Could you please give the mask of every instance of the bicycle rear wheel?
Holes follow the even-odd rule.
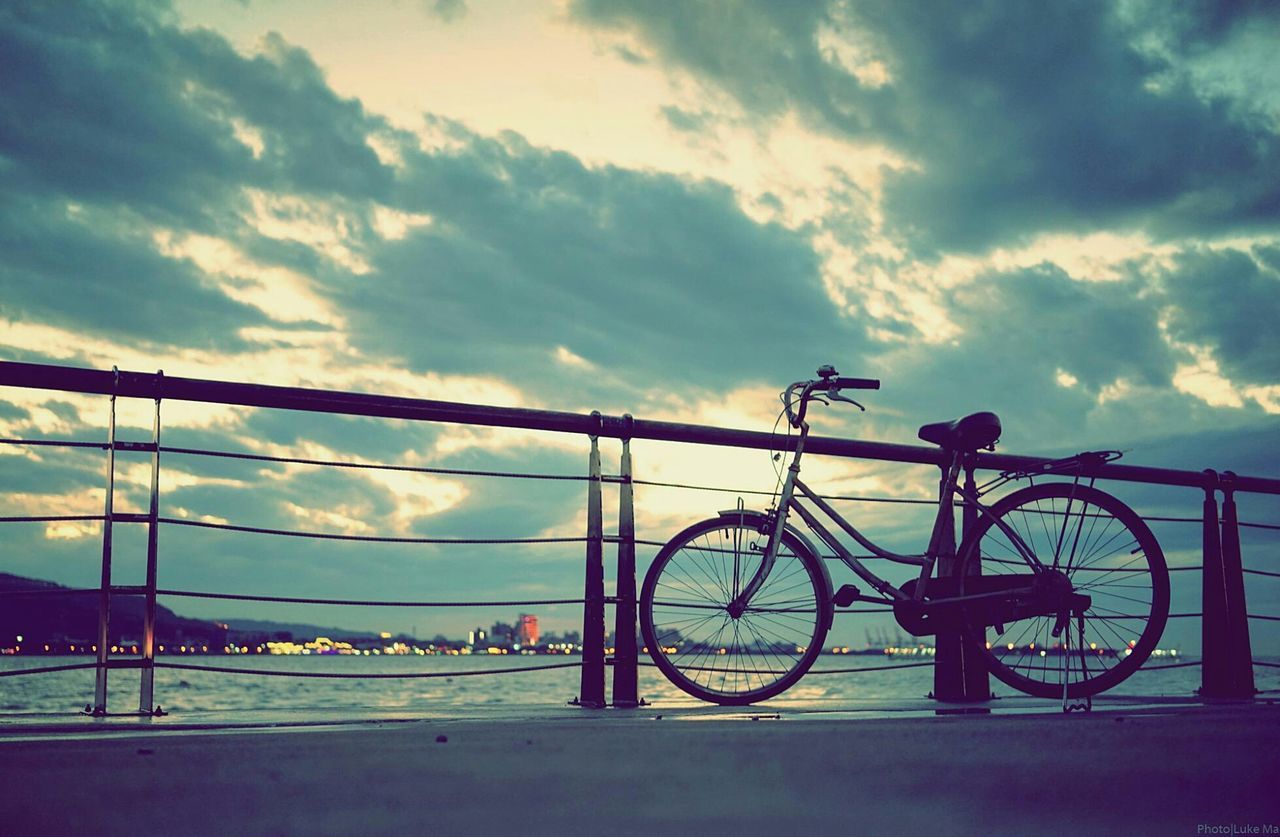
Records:
[[[1046,483],[1017,490],[994,505],[991,518],[983,515],[974,531],[961,547],[961,591],[972,577],[1032,573],[1032,569],[1014,538],[1034,553],[1045,568],[1065,574],[1075,592],[1089,596],[1092,603],[1083,614],[1073,615],[1063,635],[1052,636],[1057,615],[1032,616],[993,626],[969,621],[965,628],[985,658],[990,672],[1003,682],[1023,692],[1042,697],[1062,697],[1065,686],[1068,697],[1084,697],[1110,689],[1138,669],[1155,648],[1167,620],[1169,605],[1169,579],[1165,560],[1153,534],[1139,516],[1119,500],[1093,487],[1068,483]]]
[[[751,704],[780,694],[796,682],[814,663],[828,630],[831,607],[829,587],[820,559],[792,533],[783,534],[774,567],[744,613],[736,619],[728,613],[727,604],[756,575],[769,537],[756,529],[759,517],[736,518],[729,516],[696,523],[675,536],[658,554],[645,577],[640,600],[641,628],[646,648],[659,669],[680,689],[702,700],[729,705]]]

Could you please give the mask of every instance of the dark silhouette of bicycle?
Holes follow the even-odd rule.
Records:
[[[1118,458],[1119,451],[1086,452],[1031,470],[1005,472],[971,491],[959,484],[959,475],[981,448],[993,449],[1002,429],[998,417],[989,411],[920,428],[919,437],[943,448],[946,462],[937,514],[928,548],[920,555],[902,555],[876,545],[798,478],[809,427],[805,417],[810,402],[842,401],[866,409],[841,393],[849,389],[879,389],[879,380],[841,377],[832,366],[823,366],[817,379],[793,383],[782,393],[783,414],[800,435],[774,507],[766,511],[735,508],[683,529],[660,550],[646,575],[640,601],[641,628],[648,651],[661,671],[684,692],[720,704],[749,704],[778,695],[796,683],[814,663],[832,623],[835,608],[861,601],[891,606],[901,626],[916,636],[963,630],[996,678],[1023,692],[1042,697],[1086,698],[1112,687],[1137,670],[1155,648],[1169,613],[1169,579],[1164,557],[1150,529],[1134,511],[1081,476],[1090,465]],[[798,496],[797,491],[872,556],[921,568],[917,577],[897,588],[864,566]],[[958,573],[933,576],[952,529],[945,520],[957,502],[972,509],[978,521],[956,551]],[[809,537],[789,522],[792,512],[875,593],[868,595],[847,584],[834,593],[826,564]],[[987,506],[981,497],[1017,478],[1031,482]],[[1036,482],[1045,475],[1075,475],[1072,481]]]

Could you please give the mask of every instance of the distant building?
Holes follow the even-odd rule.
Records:
[[[494,623],[490,631],[490,637],[491,643],[499,646],[508,648],[517,642],[517,637],[516,630],[512,625],[499,621]]]
[[[469,632],[468,637],[468,645],[476,646],[484,644],[486,639],[486,632],[482,627],[478,627]]]
[[[519,614],[517,627],[519,644],[523,647],[531,647],[538,645],[539,635],[538,621],[536,615],[524,614]]]

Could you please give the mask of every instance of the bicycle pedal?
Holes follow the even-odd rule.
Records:
[[[860,598],[860,593],[856,586],[849,584],[844,584],[836,592],[833,599],[835,605],[839,607],[848,607]]]

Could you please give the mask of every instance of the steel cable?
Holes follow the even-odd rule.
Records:
[[[81,664],[73,664],[23,669],[18,669],[6,671],[0,671],[0,677],[9,677],[25,675],[57,672],[64,671],[97,668],[97,663],[83,663]]]
[[[479,676],[581,667],[582,662],[552,664],[543,666],[513,667],[483,671],[424,672],[412,673],[366,673],[358,674],[335,672],[291,672],[256,669],[243,669],[228,667],[178,664],[156,661],[153,666],[158,669],[162,668],[195,671],[206,671],[233,674],[242,674],[262,676],[334,679],[419,679],[449,677]]]
[[[1192,667],[1202,665],[1202,661],[1193,661],[1191,662],[1155,665],[1144,665],[1138,668],[1136,672]]]
[[[777,493],[773,491],[746,489],[740,489],[725,487],[678,483],[633,479],[631,484],[646,486],[708,491],[742,494],[758,496],[773,496]],[[936,500],[904,498],[883,498],[859,496],[825,495],[818,495],[827,500],[870,502],[905,504],[913,504],[938,505]]]
[[[585,602],[583,598],[571,599],[554,599],[515,601],[393,601],[291,597],[231,594],[159,589],[157,595],[227,600],[332,605],[364,606],[413,607],[485,607],[572,604],[581,604]]]
[[[572,481],[589,481],[591,477],[584,475],[545,474],[474,470],[372,463],[348,462],[336,460],[324,460],[299,457],[284,457],[180,447],[160,446],[160,452],[233,459],[356,469],[466,476],[476,476],[506,478]]]
[[[860,668],[836,669],[831,669],[819,670],[811,669],[806,675],[819,675],[849,673],[857,673],[871,671],[878,671],[933,666],[934,662],[920,662],[918,663],[909,663]]]
[[[260,534],[328,540],[393,543],[446,544],[525,544],[548,543],[579,543],[588,541],[586,537],[516,538],[500,539],[427,538],[340,534],[336,533],[321,533],[246,526],[176,518],[160,517],[158,521],[165,524]]]

